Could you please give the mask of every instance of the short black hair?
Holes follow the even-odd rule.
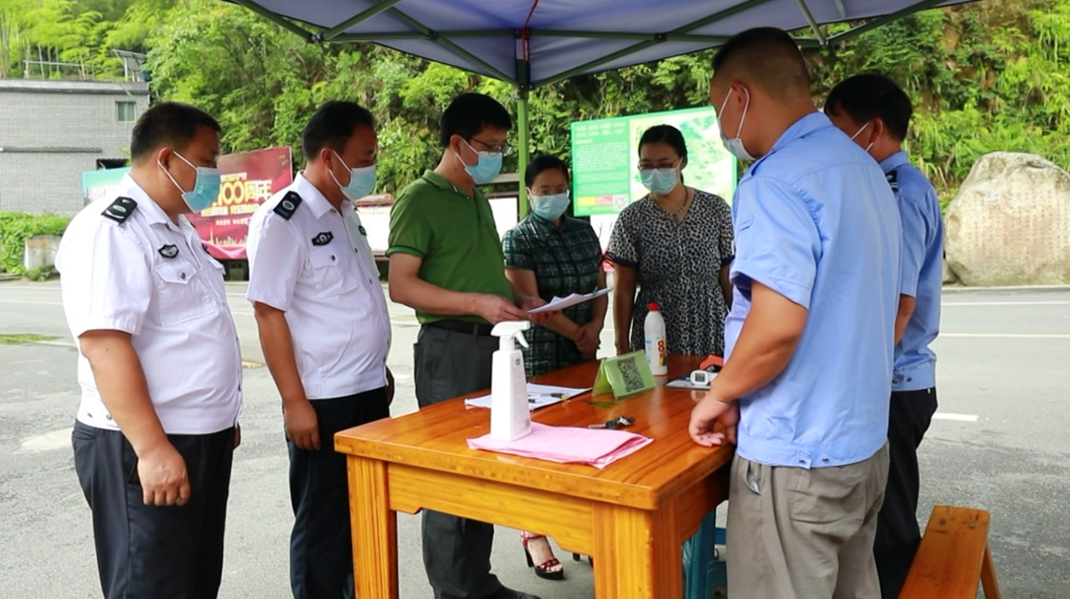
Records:
[[[222,133],[222,128],[216,119],[201,109],[191,105],[175,102],[162,102],[146,110],[137,121],[132,132],[130,151],[132,162],[139,162],[149,157],[160,148],[169,146],[182,151],[196,135],[199,127],[207,127],[218,133]]]
[[[568,165],[561,159],[556,156],[543,154],[537,156],[530,161],[525,171],[525,185],[530,188],[534,183],[537,177],[544,172],[550,170],[557,170],[564,174],[567,180],[569,180],[569,172]]]
[[[639,143],[639,149],[650,144],[663,143],[670,145],[677,153],[682,158],[686,160],[688,155],[685,139],[681,131],[675,127],[667,124],[653,126],[645,131],[642,136]]]
[[[454,99],[442,114],[440,125],[440,143],[443,148],[449,147],[451,137],[456,134],[468,141],[485,128],[490,127],[509,131],[512,127],[512,118],[504,106],[489,96],[476,93],[465,93]]]
[[[752,83],[774,98],[784,99],[805,93],[810,95],[810,79],[805,60],[795,40],[785,31],[771,26],[747,30],[736,35],[720,48],[713,59],[714,78],[726,76]]]
[[[315,160],[321,151],[326,147],[340,154],[344,152],[347,143],[359,127],[375,128],[375,118],[369,110],[352,101],[329,101],[323,105],[313,114],[302,133],[302,148],[307,161]]]
[[[888,131],[899,142],[906,140],[913,111],[912,102],[904,90],[890,78],[882,74],[871,73],[854,76],[840,83],[830,92],[825,104],[825,113],[835,116],[845,113],[857,123],[864,123],[880,117]]]

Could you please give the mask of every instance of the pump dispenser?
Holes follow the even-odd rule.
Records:
[[[522,332],[530,328],[531,323],[527,321],[510,321],[497,324],[492,330],[492,335],[500,338],[500,349],[492,355],[492,365],[491,437],[496,440],[511,441],[524,437],[531,432],[531,421],[528,399],[525,369],[522,351],[516,348],[516,343],[520,343],[524,348],[529,347]]]

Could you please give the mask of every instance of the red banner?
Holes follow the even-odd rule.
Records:
[[[219,167],[222,174],[222,184],[219,197],[213,205],[196,215],[190,215],[190,220],[213,257],[223,260],[242,260],[246,258],[245,248],[250,218],[258,206],[293,181],[291,148],[283,147],[220,156]]]

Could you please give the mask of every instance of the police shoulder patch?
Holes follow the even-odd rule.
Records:
[[[119,197],[108,206],[102,213],[103,216],[119,223],[125,222],[133,213],[137,206],[137,202],[128,197]]]
[[[290,220],[296,210],[301,204],[303,200],[297,192],[289,191],[284,197],[275,207],[273,212],[286,220]]]
[[[897,171],[893,170],[886,175],[887,180],[892,189],[893,192],[898,192],[899,187],[898,182],[898,178]]]

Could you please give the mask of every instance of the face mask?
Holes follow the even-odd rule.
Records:
[[[481,151],[477,153],[478,157],[478,161],[476,165],[466,165],[462,159],[461,161],[466,171],[477,185],[489,183],[499,175],[502,167],[502,155],[500,152],[494,153]],[[475,152],[476,150],[465,140],[466,145]]]
[[[350,168],[335,151],[335,155],[338,159],[350,172],[350,181],[348,185],[343,186],[335,176],[333,171],[329,171],[333,180],[339,187],[344,196],[351,201],[355,201],[363,198],[370,194],[375,188],[377,181],[377,174],[376,165],[359,168]]]
[[[641,179],[644,186],[655,195],[662,196],[667,195],[675,189],[678,183],[678,174],[677,169],[679,162],[671,168],[654,169],[644,170],[640,172]]]
[[[870,123],[866,123],[866,124],[853,135],[849,138],[853,141],[863,132],[870,126]],[[871,142],[865,149],[868,154],[871,149],[875,144]]]
[[[570,203],[570,196],[568,192],[564,192],[559,194],[536,196],[538,195],[531,194],[531,204],[532,212],[543,219],[553,221],[561,217],[567,209]]]
[[[221,185],[221,175],[219,169],[215,168],[195,166],[176,151],[174,155],[196,170],[196,177],[193,190],[184,191],[171,174],[163,166],[158,160],[158,165],[164,172],[175,186],[181,192],[181,196],[191,212],[201,212],[213,204],[219,196]]]
[[[735,138],[729,138],[725,135],[724,128],[721,122],[721,116],[733,91],[731,87],[718,113],[718,123],[721,134],[722,142],[725,148],[739,160],[748,161],[754,161],[755,159],[746,149],[741,138],[742,130],[749,107],[750,98],[748,89],[743,88],[747,96],[744,108],[740,120]]]

